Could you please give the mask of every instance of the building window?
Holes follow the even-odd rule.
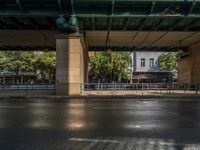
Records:
[[[141,67],[145,67],[145,58],[141,58]]]
[[[150,67],[154,67],[154,58],[150,58]]]

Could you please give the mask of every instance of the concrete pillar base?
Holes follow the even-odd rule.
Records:
[[[80,95],[81,93],[81,86],[80,86],[84,81],[84,59],[83,54],[84,50],[83,45],[81,41],[82,35],[79,35],[76,34],[72,35],[57,35],[56,38],[56,50],[57,54],[56,63],[56,95],[72,95],[70,96],[76,95]]]
[[[81,92],[80,84],[68,83],[57,83],[56,86],[56,95],[71,96],[80,96]]]

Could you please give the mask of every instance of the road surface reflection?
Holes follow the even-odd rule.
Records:
[[[55,149],[59,149],[58,146],[52,146],[52,144],[70,148],[71,149],[79,145],[81,147],[86,147],[83,149],[111,149],[114,147],[120,147],[117,149],[127,149],[130,147],[138,149],[142,148],[145,149],[183,149],[187,150],[192,148],[195,149],[199,149],[200,137],[200,125],[199,116],[200,109],[198,101],[167,101],[155,100],[151,101],[121,100],[76,100],[72,100],[65,103],[0,103],[0,149],[6,149],[6,144],[9,149],[14,145],[18,144],[17,148],[21,146],[28,147],[26,144],[40,143],[44,149],[48,149],[48,143]],[[1,147],[3,143],[4,147]]]

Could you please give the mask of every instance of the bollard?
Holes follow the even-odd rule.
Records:
[[[26,83],[26,97],[28,94],[28,85]]]
[[[99,93],[99,82],[97,85],[97,96]]]
[[[143,82],[142,85],[142,97],[144,93],[143,92]]]
[[[135,86],[133,83],[132,88],[132,94],[134,94]]]
[[[112,84],[112,95],[114,95],[115,88],[115,84]]]
[[[115,82],[114,86],[115,84],[115,96],[117,93],[117,87]]]
[[[138,94],[138,84],[136,84],[136,94]]]
[[[101,84],[101,96],[103,93],[103,86]]]
[[[126,96],[126,83],[124,87],[125,93]]]

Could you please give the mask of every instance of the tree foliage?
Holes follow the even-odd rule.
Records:
[[[33,69],[32,62],[33,64],[33,55],[34,57],[33,53],[29,52],[1,52],[0,61],[1,66],[1,70],[5,70],[15,72],[18,76],[19,72],[20,71],[24,72],[27,71],[32,71]]]
[[[47,53],[43,53],[39,55],[36,55],[33,63],[34,69],[35,72],[39,72],[42,78],[47,79],[47,78],[51,80],[52,80],[52,79],[51,75],[53,71],[54,71],[56,66],[55,67],[56,63],[55,65],[56,59],[56,57],[54,52],[51,52]]]
[[[160,70],[163,71],[173,71],[177,69],[177,53],[172,52],[170,53],[165,53],[161,54],[159,59],[160,63]]]
[[[131,58],[129,53],[127,52],[97,52],[90,56],[90,63],[89,78],[95,81],[101,80],[101,82],[105,82],[118,81],[121,79],[128,79],[130,74],[130,69],[129,69],[131,62]]]
[[[55,70],[55,61],[56,59],[55,52],[41,53],[27,52],[17,51],[13,51],[11,52],[7,51],[5,52],[1,51],[0,54],[0,71],[4,71],[15,72],[17,76],[24,73],[29,72],[30,72],[38,76],[38,72],[41,77],[41,78],[45,78],[52,81],[53,80],[51,76],[50,78],[50,73],[52,73],[52,70]]]

